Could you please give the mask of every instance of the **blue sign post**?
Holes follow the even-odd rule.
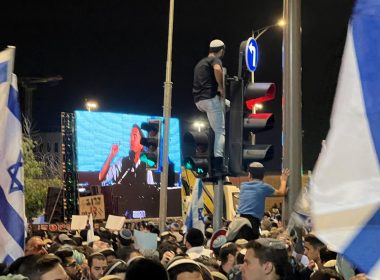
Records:
[[[250,37],[247,41],[245,52],[245,57],[247,68],[250,72],[254,72],[256,70],[258,62],[258,46],[256,41],[254,38]]]

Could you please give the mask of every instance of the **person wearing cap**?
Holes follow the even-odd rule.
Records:
[[[193,96],[196,107],[202,112],[206,113],[211,127],[215,133],[214,148],[214,154],[215,160],[214,164],[215,174],[218,175],[223,173],[223,164],[225,137],[224,99],[225,95],[223,80],[223,69],[221,60],[225,52],[225,44],[220,40],[214,40],[210,43],[208,56],[200,60],[196,65],[194,69],[193,91]]]
[[[186,258],[182,257],[178,257],[173,259],[172,260],[169,264],[168,263],[167,270],[169,275],[169,279],[172,280],[185,280],[189,279],[196,280],[203,280],[201,267],[198,263],[191,259]]]
[[[253,239],[257,239],[260,235],[260,222],[264,215],[266,197],[275,196],[284,196],[286,193],[286,186],[288,177],[290,173],[289,169],[283,169],[280,179],[280,185],[277,190],[270,185],[263,182],[265,171],[264,166],[258,162],[254,162],[250,164],[248,169],[249,173],[249,182],[243,182],[240,187],[239,204],[237,212],[240,216],[249,220],[252,226],[253,234]]]
[[[77,245],[75,241],[66,234],[64,233],[62,233],[58,235],[58,239],[59,243],[63,245],[66,244],[70,245],[75,246]]]
[[[243,280],[270,280],[293,279],[290,274],[288,258],[286,246],[282,241],[269,238],[261,238],[247,243],[247,250],[244,258],[244,262],[241,267],[242,277]]]
[[[133,235],[130,229],[124,228],[117,234],[117,245],[116,256],[117,254],[118,258],[125,259],[126,254],[130,251],[133,246],[133,244],[132,246],[133,241],[132,239]]]

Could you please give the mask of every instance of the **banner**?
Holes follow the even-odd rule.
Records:
[[[104,195],[94,195],[93,196],[89,196],[79,197],[79,214],[88,216],[86,215],[92,214],[94,220],[103,220],[106,218],[105,213]]]

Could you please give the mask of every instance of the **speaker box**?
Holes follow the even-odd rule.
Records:
[[[49,187],[48,189],[46,202],[45,211],[45,221],[51,223],[65,222],[64,221],[64,204],[63,202],[64,188],[56,187]]]

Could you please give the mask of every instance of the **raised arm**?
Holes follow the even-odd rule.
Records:
[[[115,157],[119,150],[119,145],[117,144],[112,144],[112,146],[111,151],[104,164],[100,172],[99,173],[99,181],[103,181],[105,179],[109,169],[111,163],[114,157]]]
[[[287,168],[286,168],[282,170],[282,173],[280,179],[280,185],[278,189],[277,189],[273,195],[274,196],[285,196],[286,192],[286,188],[287,180],[290,174],[290,170]]]

